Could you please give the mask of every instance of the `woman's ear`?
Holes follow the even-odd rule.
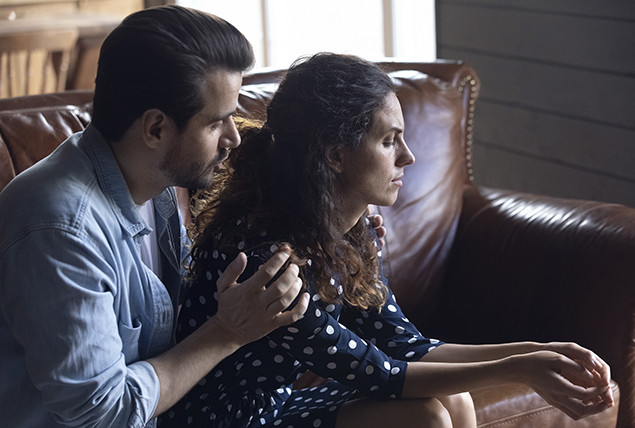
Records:
[[[325,150],[325,154],[326,160],[333,172],[338,174],[344,172],[344,158],[341,146],[329,145]]]

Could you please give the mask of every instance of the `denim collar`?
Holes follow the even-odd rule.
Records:
[[[79,144],[87,153],[95,169],[99,185],[108,201],[117,219],[124,230],[132,236],[139,234],[146,235],[153,231],[142,218],[129,190],[110,145],[96,128],[90,124],[83,133]],[[166,222],[177,210],[175,195],[173,189],[169,188],[153,199],[154,206],[157,217],[157,236],[161,235]]]

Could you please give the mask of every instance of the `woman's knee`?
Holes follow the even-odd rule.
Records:
[[[451,416],[447,408],[443,404],[442,402],[434,398],[415,400],[419,402],[412,409],[412,419],[417,427],[453,428]]]
[[[468,392],[447,396],[439,397],[439,400],[443,406],[447,409],[450,415],[452,422],[454,428],[476,428],[476,417],[473,399]]]
[[[420,399],[404,399],[384,401],[369,399],[360,399],[345,404],[339,412],[336,427],[341,428],[361,427],[368,428],[392,426],[406,426],[416,428],[453,428],[452,422],[449,412],[441,402],[434,398],[422,398]]]

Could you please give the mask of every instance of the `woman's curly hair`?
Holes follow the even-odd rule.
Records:
[[[236,118],[243,144],[232,151],[226,165],[209,190],[195,199],[197,215],[190,232],[193,242],[191,272],[195,281],[201,274],[198,262],[204,251],[212,248],[221,249],[234,243],[238,232],[244,237],[244,230],[237,231],[236,220],[249,224],[248,233],[254,235],[266,233],[275,237],[277,243],[289,243],[294,251],[294,262],[304,265],[314,279],[315,292],[326,302],[333,303],[341,299],[351,305],[363,308],[380,308],[386,300],[386,289],[379,279],[377,253],[374,236],[362,219],[342,237],[342,216],[338,209],[341,205],[335,190],[338,178],[327,163],[326,148],[332,146],[353,149],[359,145],[372,127],[375,115],[384,107],[386,98],[395,88],[389,76],[376,65],[354,56],[323,53],[296,62],[291,66],[267,108],[267,121],[262,123]],[[342,286],[341,294],[329,283],[333,275],[338,275]]]

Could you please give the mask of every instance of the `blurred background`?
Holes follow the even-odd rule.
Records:
[[[473,164],[475,181],[482,185],[564,197],[619,203],[635,207],[635,2],[631,0],[377,0],[7,0],[0,0],[0,98],[47,92],[92,88],[99,48],[106,35],[127,13],[161,4],[174,3],[205,10],[225,18],[241,30],[253,43],[259,67],[285,68],[299,56],[324,51],[357,54],[373,61],[385,58],[425,62],[439,59],[460,60],[472,66],[480,79],[481,87],[473,124],[474,139]]]

